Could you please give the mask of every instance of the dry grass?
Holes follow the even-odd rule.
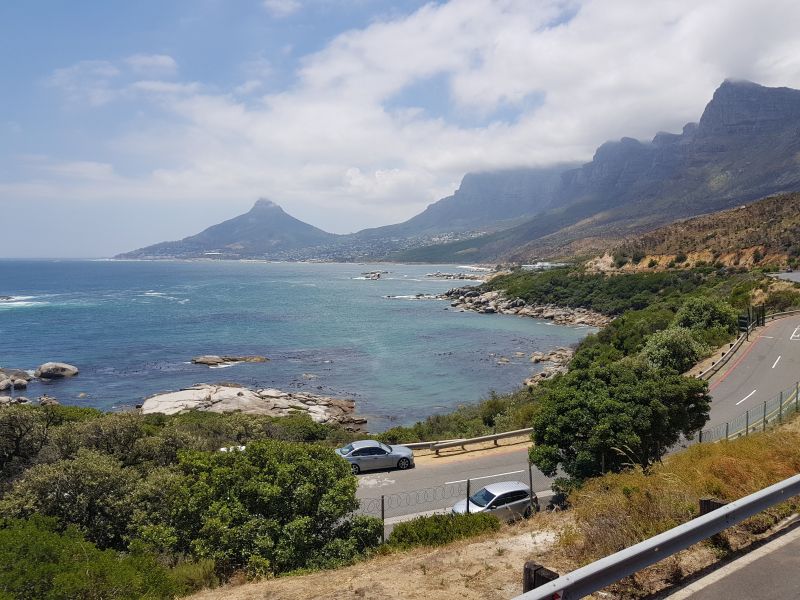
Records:
[[[796,419],[778,429],[730,442],[695,446],[672,456],[646,474],[640,471],[609,475],[591,481],[570,498],[574,509],[563,513],[540,514],[528,521],[505,526],[498,532],[436,548],[386,553],[342,569],[227,586],[193,595],[193,600],[297,600],[315,597],[322,600],[366,599],[508,599],[520,593],[522,564],[532,559],[561,574],[636,543],[697,516],[700,497],[712,496],[729,502],[800,472],[800,419]],[[754,542],[779,521],[796,510],[796,503],[790,502],[747,521],[706,542],[697,545],[618,583],[598,597],[621,599],[638,598],[668,587],[683,577],[712,565],[723,557]]]
[[[521,593],[522,566],[526,560],[536,560],[551,567],[548,550],[553,547],[566,515],[538,515],[528,521],[505,526],[497,533],[455,543],[439,548],[387,553],[349,567],[299,576],[291,576],[241,585],[230,585],[214,590],[208,590],[192,596],[192,600],[303,600],[310,598],[324,600],[365,599],[383,600],[395,598],[433,600],[459,598],[469,600],[510,598]]]

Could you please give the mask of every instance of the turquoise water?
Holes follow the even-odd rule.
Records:
[[[456,312],[444,301],[410,299],[415,293],[435,294],[465,283],[427,279],[426,272],[459,270],[449,265],[383,265],[226,262],[0,261],[0,296],[12,296],[11,300],[0,300],[0,366],[31,369],[51,359],[77,365],[82,372],[74,379],[32,384],[25,395],[35,397],[47,392],[63,403],[92,406],[108,410],[133,407],[148,395],[204,382],[231,381],[252,386],[297,390],[356,399],[358,412],[368,417],[370,431],[410,422],[486,396],[490,391],[507,392],[540,368],[514,354],[576,343],[592,330],[584,327],[566,327],[527,318]],[[190,358],[199,354],[267,355],[272,361],[260,364],[240,364],[219,370],[190,364]],[[361,273],[376,270],[390,271],[377,281],[364,280]],[[510,364],[497,364],[500,356],[509,357]]]

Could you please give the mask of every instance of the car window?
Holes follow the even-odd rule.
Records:
[[[470,501],[477,506],[484,507],[488,504],[493,500],[495,496],[490,492],[484,488],[477,492],[477,493],[470,497]]]
[[[497,507],[505,505],[509,502],[509,494],[499,494],[492,503],[490,507]]]
[[[380,449],[381,447],[384,451],[384,453],[391,453],[392,451],[390,447],[385,444],[381,443],[380,444]]]
[[[505,499],[505,503],[510,503],[520,501],[528,498],[528,492],[521,490],[517,491],[511,492],[507,494]]]
[[[360,448],[362,449],[355,450],[352,455],[353,456],[366,456],[370,454],[371,448]]]
[[[344,455],[346,455],[353,451],[353,446],[352,444],[348,444],[348,445],[340,449],[340,452]]]
[[[374,447],[376,448],[372,448],[373,452],[373,454],[378,455],[385,455],[389,452],[382,447]]]

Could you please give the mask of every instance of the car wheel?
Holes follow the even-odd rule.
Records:
[[[354,475],[358,475],[360,473],[360,469],[359,465],[351,463],[351,470]]]
[[[523,513],[523,518],[527,519],[532,515],[533,511],[532,507],[529,504],[529,507],[528,505]]]
[[[399,469],[404,470],[409,468],[410,466],[410,462],[408,458],[402,458],[398,461],[397,465]]]

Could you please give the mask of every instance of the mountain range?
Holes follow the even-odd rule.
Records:
[[[333,235],[293,218],[272,202],[259,200],[250,212],[180,241],[158,244],[121,256],[143,258],[214,256],[241,258],[348,260],[382,259],[427,262],[518,262],[593,252],[613,247],[627,239],[676,220],[744,204],[777,192],[800,191],[800,91],[788,88],[769,88],[751,82],[726,80],[715,92],[698,122],[685,125],[681,133],[657,133],[650,142],[627,138],[601,145],[589,163],[466,174],[458,190],[406,222],[345,235]]]

